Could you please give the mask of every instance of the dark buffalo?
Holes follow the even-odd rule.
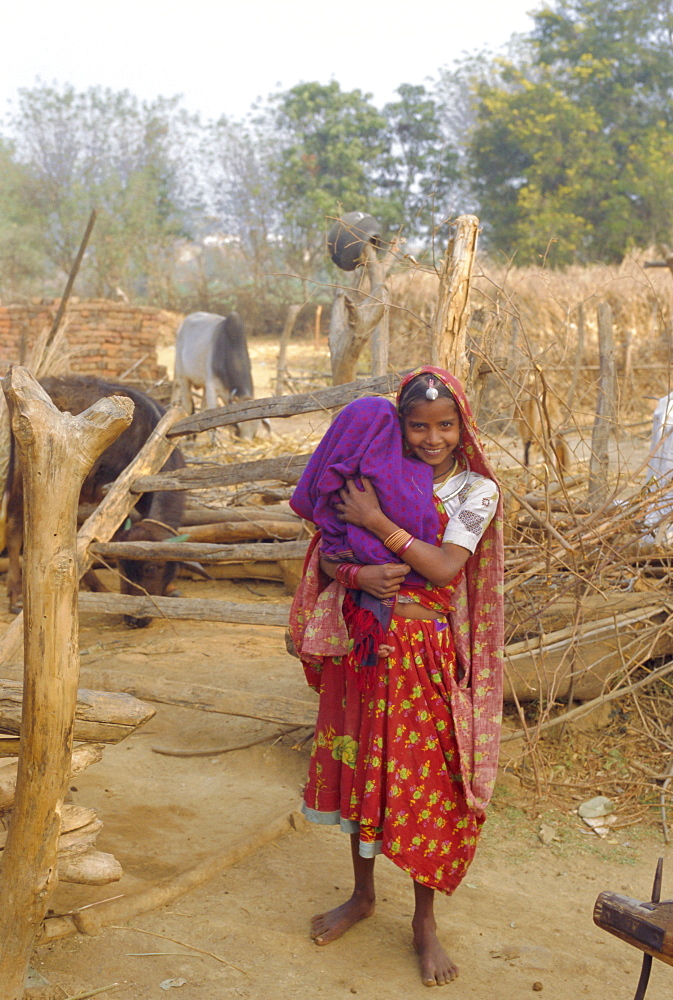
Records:
[[[135,403],[131,425],[101,455],[86,478],[80,494],[80,504],[98,504],[103,499],[105,486],[113,482],[139,452],[165,412],[158,403],[139,390],[87,376],[66,376],[40,378],[40,383],[59,410],[79,414],[101,398],[113,395],[127,396]],[[116,541],[161,541],[175,534],[181,523],[184,506],[183,492],[159,491],[142,495],[135,508],[137,521],[128,528],[118,531],[115,536]],[[22,581],[20,556],[23,542],[23,494],[20,464],[16,459],[13,438],[6,488],[8,573],[8,592],[10,611],[17,612],[20,608]],[[121,592],[128,595],[164,595],[176,574],[176,562],[145,562],[134,560],[120,560]],[[175,449],[161,471],[170,471],[184,467],[185,463],[181,453]],[[90,589],[98,591],[106,590],[92,570],[83,578]],[[127,624],[137,627],[147,626],[152,619],[124,616]]]
[[[206,312],[196,312],[185,317],[177,332],[175,354],[175,394],[188,413],[193,412],[192,387],[203,389],[202,409],[217,408],[220,399],[225,404],[254,398],[253,381],[245,331],[241,317],[236,313],[225,316]],[[255,436],[260,421],[250,421],[243,424],[239,432],[242,437],[249,439]]]

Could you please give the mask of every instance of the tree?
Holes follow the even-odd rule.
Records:
[[[328,84],[303,83],[271,98],[267,126],[274,136],[281,232],[286,260],[298,274],[307,274],[324,255],[324,235],[332,219],[352,210],[370,211],[374,205],[376,184],[381,157],[386,147],[386,121],[360,90],[343,92],[336,80]]]
[[[596,140],[600,123],[592,110],[585,111],[561,92],[547,78],[533,83],[517,70],[510,68],[506,77],[507,88],[484,86],[479,91],[479,124],[473,137],[471,152],[473,183],[490,242],[508,253],[516,252],[518,261],[535,261],[550,254],[554,263],[565,263],[590,251],[594,234],[592,222],[583,216],[587,192],[591,196]]]
[[[474,82],[477,119],[470,138],[470,163],[490,245],[522,261],[538,259],[555,240],[554,260],[559,263],[596,258],[618,261],[629,248],[670,239],[673,178],[665,170],[661,150],[670,146],[667,135],[673,120],[673,56],[670,43],[673,21],[669,0],[560,0],[532,14],[535,27],[515,61],[500,61],[490,67],[491,79]]]
[[[251,122],[235,122],[224,117],[208,128],[202,148],[207,184],[205,201],[207,205],[209,222],[217,227],[220,233],[236,243],[253,284],[257,286],[263,275],[277,267],[280,225],[280,215],[276,190],[278,166],[274,158],[274,148],[264,130]]]
[[[443,132],[437,103],[423,85],[402,84],[397,90],[400,100],[384,105],[383,112],[387,120],[387,141],[379,183],[381,207],[377,210],[381,218],[392,229],[400,228],[411,237],[426,237],[455,210],[452,200],[459,177],[456,151],[449,145]]]
[[[16,161],[15,152],[11,145],[0,140],[0,298],[11,301],[42,286],[46,257],[46,252],[39,217],[32,207],[32,179],[27,169]]]
[[[32,210],[41,217],[49,258],[63,273],[69,270],[91,209],[97,208],[98,220],[83,271],[83,280],[94,294],[106,295],[119,288],[143,298],[150,297],[164,279],[162,261],[183,229],[185,216],[184,193],[185,134],[192,123],[178,108],[176,99],[141,103],[126,91],[116,93],[96,87],[79,94],[69,84],[60,89],[42,85],[19,91],[18,111],[10,121],[19,161],[30,176],[29,194]]]

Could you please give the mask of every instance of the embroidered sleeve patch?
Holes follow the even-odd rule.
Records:
[[[481,535],[484,522],[484,518],[470,510],[461,510],[458,514],[458,518],[471,534]]]

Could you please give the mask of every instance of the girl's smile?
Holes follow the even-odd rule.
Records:
[[[418,401],[403,418],[403,430],[405,441],[410,452],[417,458],[433,467],[434,479],[439,479],[450,472],[454,461],[454,452],[460,441],[461,422],[459,412],[453,400],[442,396],[432,401]]]

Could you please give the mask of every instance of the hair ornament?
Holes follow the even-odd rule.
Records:
[[[437,399],[440,394],[435,386],[435,380],[432,378],[428,378],[428,387],[425,393],[426,398],[431,401]]]

